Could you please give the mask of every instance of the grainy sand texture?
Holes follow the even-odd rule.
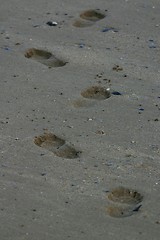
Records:
[[[160,28],[160,1],[156,0],[98,0],[79,1],[75,0],[39,0],[31,1],[19,0],[11,1],[0,1],[0,101],[1,105],[0,116],[0,240],[140,240],[160,240],[160,40],[159,36]]]

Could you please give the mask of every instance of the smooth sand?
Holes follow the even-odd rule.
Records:
[[[159,133],[160,125],[160,89],[159,50],[160,6],[159,1],[139,0],[131,1],[120,0],[80,1],[74,0],[62,1],[54,0],[44,1],[40,0],[30,1],[21,0],[11,1],[1,1],[0,20],[0,27],[1,35],[0,42],[1,48],[0,61],[1,65],[0,92],[1,111],[0,120],[1,133],[0,138],[1,147],[0,174],[1,187],[0,198],[0,240],[64,240],[68,239],[77,240],[133,240],[137,239],[148,240],[158,240],[160,235],[160,137]],[[92,97],[83,96],[84,91],[96,85],[109,90],[112,95],[107,98],[101,97],[99,92],[94,92]],[[111,201],[107,196],[118,187],[127,188],[124,192],[117,196],[115,201]],[[95,8],[107,17],[98,19],[97,13],[92,16],[84,11]],[[56,143],[50,139],[42,137],[45,132],[55,134],[54,139],[60,139],[63,144]],[[142,197],[140,205],[125,205],[129,197],[129,202],[138,203],[134,199],[137,195]],[[50,26],[45,23],[49,21],[58,22],[57,26]],[[40,145],[35,144],[35,137],[41,137]],[[42,52],[36,51],[25,53],[31,49],[43,50]]]

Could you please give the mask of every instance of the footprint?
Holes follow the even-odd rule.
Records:
[[[112,192],[108,195],[108,199],[114,202],[130,204],[136,204],[141,202],[143,198],[142,195],[135,190],[132,190],[127,188],[121,187],[119,187],[112,190]]]
[[[52,152],[57,156],[60,157],[73,159],[78,157],[80,152],[76,150],[72,147],[71,147],[66,144],[64,139],[62,139],[51,133],[44,133],[43,135],[37,136],[34,139],[34,143],[38,146],[48,150]]]
[[[110,97],[111,95],[110,91],[108,89],[98,86],[92,86],[81,92],[81,97],[72,101],[71,103],[73,107],[78,108],[92,107],[93,106],[97,103],[97,100],[104,100]]]
[[[102,19],[105,18],[105,13],[104,15],[101,11],[97,10],[87,10],[85,11],[80,14],[80,18],[91,21],[95,21],[93,22],[98,21]]]
[[[73,26],[78,27],[88,27],[93,25],[94,23],[95,22],[100,20],[104,18],[105,18],[106,15],[104,14],[99,10],[87,10],[85,11],[80,14],[80,18],[76,20],[73,22]]]
[[[81,95],[85,98],[100,100],[103,100],[109,98],[111,96],[110,91],[103,87],[97,86],[92,86],[81,92]]]
[[[47,51],[34,48],[31,48],[27,50],[26,51],[24,55],[26,58],[30,58],[37,61],[38,62],[39,62],[51,68],[52,67],[61,67],[65,65],[66,65],[67,62],[64,61],[59,59],[56,57],[51,53]]]
[[[65,144],[65,140],[62,139],[51,133],[44,133],[43,135],[37,136],[34,138],[34,143],[40,147],[44,148],[50,151],[54,152],[56,148],[58,148]]]
[[[138,192],[135,190],[122,187],[119,187],[114,189],[108,194],[108,198],[112,203],[112,205],[109,205],[107,208],[107,212],[111,217],[115,217],[119,218],[126,217],[130,216],[137,212],[140,209],[142,200],[143,200],[143,196]]]

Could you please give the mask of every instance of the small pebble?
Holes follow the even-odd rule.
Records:
[[[153,39],[150,39],[149,42],[149,48],[156,48],[156,44]]]
[[[41,173],[41,176],[45,176],[47,174],[45,173]]]
[[[117,30],[112,27],[105,27],[104,30],[103,28],[101,32],[109,32],[107,31],[119,32]]]
[[[111,69],[113,70],[119,72],[117,71],[122,71],[124,69],[118,65],[116,65]]]
[[[79,48],[82,48],[86,45],[82,43],[80,45],[79,43]]]
[[[58,23],[53,21],[48,21],[46,24],[49,26],[57,26]]]
[[[115,91],[111,93],[114,95],[123,95],[120,93],[121,92]]]
[[[7,51],[11,50],[10,49],[9,47],[4,47],[3,49]]]
[[[35,28],[41,26],[38,24],[32,26]]]

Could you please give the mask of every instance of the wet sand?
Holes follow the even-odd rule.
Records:
[[[106,239],[111,240],[159,239],[160,219],[159,211],[160,205],[160,116],[159,52],[160,46],[159,34],[160,10],[159,1],[131,1],[127,0],[91,1],[86,2],[76,1],[31,1],[17,0],[12,4],[7,0],[1,5],[0,50],[1,74],[0,89],[1,115],[0,124],[1,130],[0,141],[1,145],[0,178],[1,183],[0,202],[0,226],[1,240],[38,240],[50,239],[60,240],[73,239],[102,240]]]

